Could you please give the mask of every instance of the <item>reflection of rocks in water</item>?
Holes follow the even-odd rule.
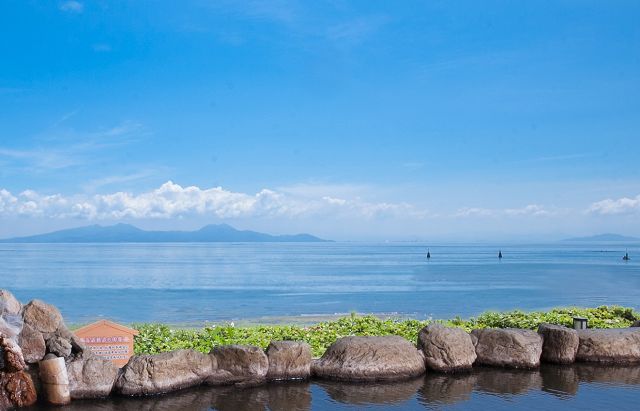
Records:
[[[565,365],[545,364],[540,368],[540,373],[542,377],[542,390],[561,397],[571,395],[569,396],[577,395],[579,384],[579,376],[574,367],[570,365]]]
[[[45,410],[74,411],[171,411],[175,410],[194,411],[204,411],[209,410],[212,399],[209,390],[205,390],[198,388],[193,388],[161,395],[135,397],[119,396],[115,396],[103,399],[81,400],[72,401],[69,405],[62,407],[47,406],[39,403],[37,407],[25,409],[25,411]]]
[[[410,400],[416,393],[423,384],[424,378],[416,378],[399,382],[375,382],[365,383],[325,381],[318,381],[316,384],[324,389],[331,398],[336,401],[342,403],[358,405],[369,404],[388,404],[401,403]]]
[[[419,392],[419,401],[425,405],[440,404],[451,404],[469,399],[472,392],[477,381],[477,375],[471,373],[451,374],[438,374],[430,373],[425,377],[423,386]]]
[[[210,390],[214,393],[210,406],[216,410],[223,411],[260,411],[267,410],[268,399],[268,393],[265,386],[260,386],[244,388],[239,388],[235,386],[221,387]]]
[[[212,387],[198,387],[161,395],[133,397],[123,396],[115,396],[103,399],[73,401],[70,405],[63,407],[51,407],[41,404],[33,408],[28,408],[24,411],[46,410],[83,411],[172,411],[176,410],[187,411],[207,411],[213,409],[221,411],[307,411],[311,409],[311,399],[310,384],[306,382],[287,382],[285,383],[271,384],[248,388],[240,388],[236,386]]]
[[[280,382],[269,384],[266,388],[268,392],[269,404],[270,411],[307,411],[311,409],[312,398],[309,382]]]
[[[474,368],[474,372],[477,376],[476,390],[482,391],[490,393],[509,394],[523,394],[533,389],[539,389],[542,385],[542,379],[539,370],[522,370],[484,367]]]
[[[609,365],[585,363],[576,363],[573,365],[581,382],[598,383],[621,385],[640,385],[640,366],[636,365],[627,366],[619,365]]]

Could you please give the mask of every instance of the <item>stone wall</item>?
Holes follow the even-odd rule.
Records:
[[[334,342],[320,359],[312,359],[310,347],[305,342],[273,341],[265,352],[257,347],[240,345],[220,346],[205,354],[191,350],[181,350],[153,355],[134,355],[122,369],[92,354],[67,328],[60,313],[55,307],[36,299],[23,306],[8,291],[0,290],[0,334],[0,365],[0,409],[28,405],[34,402],[39,391],[37,365],[46,355],[64,357],[69,377],[71,397],[75,399],[105,397],[111,395],[149,395],[169,392],[204,384],[243,387],[265,384],[269,381],[316,378],[343,381],[399,381],[421,375],[426,372],[455,373],[459,376],[476,365],[510,368],[536,369],[543,362],[570,364],[576,361],[640,365],[640,328],[609,330],[592,329],[579,331],[556,325],[542,324],[537,331],[514,329],[480,329],[467,334],[464,330],[432,324],[420,331],[417,346],[400,337],[343,337]]]

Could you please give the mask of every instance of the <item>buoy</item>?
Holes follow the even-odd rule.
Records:
[[[503,257],[500,249],[498,256],[499,259],[502,259]]]
[[[46,401],[55,405],[64,405],[69,404],[71,400],[70,396],[68,376],[64,358],[58,357],[49,358],[45,357],[45,359],[39,362],[39,372],[40,378],[44,392]]]
[[[431,258],[430,250],[429,249],[426,256],[428,260],[429,259]]]

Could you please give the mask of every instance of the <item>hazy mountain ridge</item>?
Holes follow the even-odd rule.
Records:
[[[601,234],[591,236],[570,238],[562,241],[575,242],[586,242],[593,241],[591,242],[604,241],[612,241],[610,242],[618,241],[622,242],[627,241],[625,242],[636,241],[640,241],[640,238],[609,233]]]
[[[30,236],[5,239],[0,241],[6,243],[99,243],[148,242],[152,243],[171,242],[323,242],[328,241],[309,234],[283,235],[273,235],[247,230],[238,230],[226,224],[208,225],[194,231],[146,231],[132,225],[123,223],[109,226],[94,225],[56,231],[48,233]]]

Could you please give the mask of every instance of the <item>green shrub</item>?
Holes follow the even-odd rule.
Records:
[[[398,335],[416,343],[418,332],[430,321],[389,319],[381,319],[372,315],[362,316],[351,315],[337,320],[322,322],[307,327],[297,326],[268,326],[236,327],[231,324],[210,326],[200,329],[174,329],[164,324],[139,324],[134,326],[140,333],[135,339],[135,354],[152,354],[179,349],[188,348],[207,353],[215,346],[233,344],[247,344],[266,348],[271,340],[291,340],[304,341],[310,344],[315,357],[321,356],[329,345],[338,338],[351,335],[370,336]],[[547,312],[525,312],[518,310],[507,312],[486,312],[475,318],[464,320],[458,317],[450,320],[438,321],[446,325],[458,327],[468,330],[491,327],[504,328],[510,327],[517,328],[536,329],[542,322],[571,326],[573,316],[587,317],[591,328],[616,328],[627,327],[639,316],[630,308],[615,306],[602,306],[595,308],[557,308]]]

